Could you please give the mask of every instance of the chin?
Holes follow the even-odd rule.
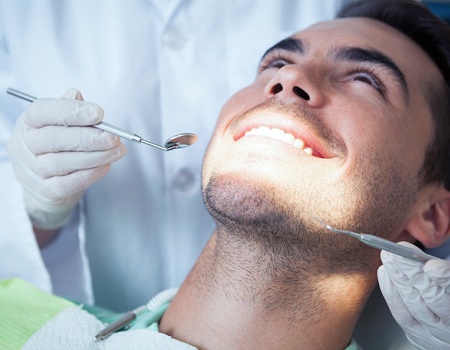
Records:
[[[278,206],[274,199],[275,189],[271,185],[264,181],[251,176],[246,176],[230,174],[224,174],[226,175],[212,176],[208,182],[203,192],[205,204],[213,217],[225,217],[233,221],[239,222],[264,221],[268,213],[274,210],[274,207]]]
[[[330,262],[324,265],[327,271],[366,271],[374,259],[368,259],[368,250],[357,241],[327,231],[317,225],[311,218],[309,210],[304,211],[295,209],[284,200],[280,199],[279,191],[258,181],[234,177],[229,176],[213,176],[204,189],[203,194],[206,207],[216,222],[219,234],[235,238],[242,244],[248,245],[254,249],[262,249],[262,255],[271,256],[277,267],[289,266],[296,261],[312,262],[325,258]]]
[[[228,175],[212,176],[206,185],[203,192],[204,201],[207,208],[219,227],[235,235],[257,239],[259,243],[266,242],[275,246],[279,241],[283,244],[298,244],[303,240],[301,236],[312,237],[309,226],[307,230],[304,223],[310,220],[300,210],[294,210],[286,199],[286,192],[273,184],[269,184],[264,180],[227,174]]]

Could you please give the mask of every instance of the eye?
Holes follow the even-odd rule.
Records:
[[[283,67],[292,63],[292,62],[285,58],[279,53],[270,53],[263,57],[259,66],[258,72],[260,73],[265,70],[268,69],[272,68],[279,69]]]
[[[349,78],[350,80],[355,81],[359,81],[367,84],[374,88],[377,91],[382,95],[384,96],[385,91],[385,87],[384,85],[374,72],[367,70],[358,70],[350,73]]]

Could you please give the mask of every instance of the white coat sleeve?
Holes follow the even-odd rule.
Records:
[[[28,216],[23,203],[21,186],[15,179],[12,168],[6,153],[6,145],[14,124],[16,113],[19,113],[20,103],[13,104],[5,91],[8,86],[14,84],[14,78],[11,72],[8,56],[8,43],[4,29],[0,20],[0,193],[2,197],[0,201],[0,253],[0,278],[18,277],[26,279],[38,287],[46,291],[51,291],[50,278],[40,254]]]
[[[68,297],[77,296],[82,297],[82,302],[92,303],[92,295],[87,260],[84,250],[84,229],[81,215],[74,215],[72,222],[64,228],[55,242],[42,254],[36,242],[32,226],[25,208],[22,196],[22,188],[15,178],[6,150],[6,145],[17,117],[24,107],[23,103],[6,94],[7,87],[15,87],[15,76],[9,60],[7,35],[0,18],[0,193],[2,197],[0,203],[0,279],[18,277],[28,281],[37,287],[47,292],[56,292],[70,290],[73,295],[62,295]],[[67,255],[70,250],[70,258],[63,266],[54,263],[52,255],[56,256],[64,251]],[[74,283],[67,284],[67,278],[70,274]],[[84,282],[75,286],[79,281]]]

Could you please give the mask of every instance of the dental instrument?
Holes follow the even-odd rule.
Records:
[[[115,332],[124,328],[132,322],[140,314],[147,310],[153,312],[164,303],[171,301],[176,294],[179,288],[172,288],[163,291],[159,293],[151,299],[150,299],[148,303],[137,308],[132,311],[126,313],[122,317],[105,328],[97,334],[94,338],[95,341],[103,340],[107,338]]]
[[[132,133],[120,128],[104,122],[101,122],[92,126],[102,130],[128,140],[132,141],[136,143],[140,143],[148,145],[157,148],[161,150],[168,151],[189,146],[196,142],[198,138],[196,134],[190,133],[183,133],[175,135],[167,139],[163,146],[146,140],[140,136]],[[16,97],[20,98],[29,102],[33,102],[38,98],[12,88],[8,88],[7,93]]]
[[[129,324],[134,320],[135,320],[138,315],[147,310],[147,306],[143,305],[133,310],[128,312],[123,316],[119,319],[108,326],[98,333],[94,338],[95,341],[99,341],[105,339],[115,332],[122,329]]]
[[[427,262],[429,260],[434,259],[438,259],[437,257],[430,255],[418,250],[398,244],[380,237],[374,235],[362,233],[358,233],[350,231],[338,229],[331,226],[325,223],[321,220],[315,217],[314,218],[315,220],[324,226],[328,229],[334,232],[342,233],[357,239],[361,242],[367,245],[380,250],[384,250],[403,257],[423,263]]]

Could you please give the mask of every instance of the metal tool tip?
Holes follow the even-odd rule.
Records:
[[[317,222],[322,225],[329,230],[334,231],[338,231],[335,228],[324,222],[324,221],[313,215],[310,216]]]
[[[324,221],[320,219],[316,216],[314,215],[310,215],[315,221],[328,228],[328,226]]]

